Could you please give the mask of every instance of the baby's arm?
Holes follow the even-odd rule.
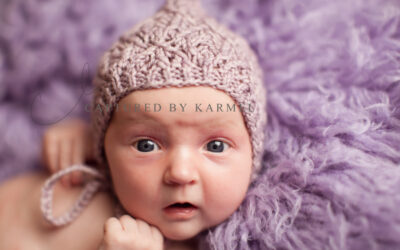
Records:
[[[87,123],[79,119],[73,119],[69,120],[66,120],[49,127],[44,133],[42,145],[42,163],[53,173],[75,164],[83,163],[87,160],[93,159],[92,151],[93,145],[91,132]],[[81,184],[82,180],[82,174],[76,171],[69,175],[63,176],[62,183],[67,186],[71,184]]]
[[[163,250],[163,244],[164,239],[160,231],[155,227],[151,226],[147,223],[139,219],[135,219],[128,215],[125,215],[118,219],[114,217],[107,220],[104,226],[104,234],[103,241],[101,245],[99,250]]]

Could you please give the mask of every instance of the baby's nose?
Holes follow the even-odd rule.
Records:
[[[170,151],[168,158],[167,167],[164,176],[164,181],[168,184],[183,185],[187,184],[191,184],[197,182],[199,177],[198,172],[198,161],[196,161],[197,155],[196,157],[196,152],[188,147],[182,146],[174,149]]]

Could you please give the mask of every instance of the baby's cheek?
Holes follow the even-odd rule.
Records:
[[[117,180],[113,180],[115,189],[117,193],[118,198],[126,210],[136,217],[141,217],[146,212],[146,208],[152,203],[152,193],[154,189],[151,182],[147,180],[142,178],[138,178],[136,174],[125,174],[125,176],[120,176]]]
[[[248,187],[249,182],[246,177],[244,178],[230,178],[225,176],[224,178],[220,178],[219,182],[208,183],[204,193],[206,212],[208,218],[211,226],[217,225],[226,219],[236,211],[245,197]]]

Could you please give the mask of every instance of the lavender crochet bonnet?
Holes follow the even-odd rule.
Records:
[[[198,0],[168,0],[155,15],[138,24],[121,36],[103,56],[99,64],[97,73],[94,80],[94,96],[92,106],[92,123],[95,146],[95,157],[101,169],[108,169],[104,151],[104,137],[115,107],[120,100],[135,90],[152,89],[167,87],[202,86],[208,86],[226,92],[236,103],[236,107],[241,107],[242,114],[251,139],[253,154],[253,180],[261,168],[261,154],[263,150],[264,128],[266,121],[266,93],[262,83],[262,74],[255,55],[245,40],[225,27],[206,15]]]

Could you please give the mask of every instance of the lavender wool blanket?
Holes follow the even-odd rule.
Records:
[[[265,84],[268,89],[268,123],[264,157],[264,170],[259,178],[252,184],[247,197],[239,209],[230,219],[205,234],[205,244],[216,250],[253,249],[400,249],[400,128],[400,2],[396,0],[301,0],[222,0],[216,1],[202,0],[210,15],[245,37],[257,53],[265,75]],[[41,135],[46,127],[68,117],[90,118],[84,107],[90,100],[91,81],[100,56],[120,34],[140,20],[153,14],[163,1],[117,0],[75,0],[69,1],[11,0],[0,2],[0,182],[19,173],[43,168],[40,162],[40,147]]]

